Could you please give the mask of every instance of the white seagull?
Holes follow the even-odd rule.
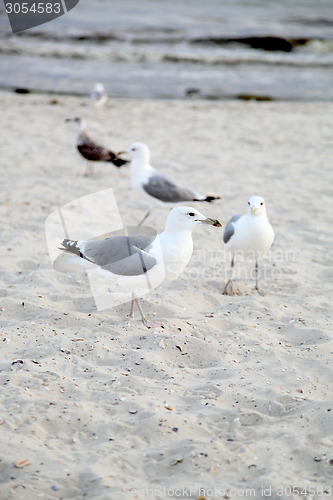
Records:
[[[236,254],[241,254],[245,257],[255,259],[255,268],[256,284],[255,288],[259,293],[258,278],[258,258],[270,249],[274,241],[275,236],[271,225],[266,214],[265,200],[258,196],[249,197],[248,204],[248,212],[244,215],[236,215],[231,218],[226,225],[223,237],[224,242],[232,254],[230,278],[225,287],[223,293],[226,295],[236,295],[238,292],[232,280],[232,276],[234,265],[234,259]]]
[[[101,107],[107,102],[108,98],[107,94],[104,87],[103,83],[99,82],[98,82],[94,85],[93,89],[89,95],[89,98],[95,103],[97,107]]]
[[[149,198],[151,202],[161,205],[166,204],[173,205],[180,202],[193,201],[203,201],[210,202],[221,197],[217,196],[209,196],[203,195],[188,188],[182,187],[173,182],[170,178],[160,173],[150,165],[150,151],[146,144],[140,142],[136,142],[131,144],[127,150],[117,154],[128,153],[131,158],[131,163],[130,167],[131,175],[131,183],[132,187]],[[143,224],[152,211],[154,205],[150,205],[147,213],[139,225]]]
[[[108,281],[108,291],[116,293],[119,286],[124,291],[130,292],[132,297],[130,317],[134,317],[134,305],[137,304],[144,324],[149,328],[140,303],[139,297],[149,290],[165,284],[177,278],[183,271],[190,260],[193,250],[192,231],[198,226],[206,224],[221,228],[220,221],[206,217],[194,208],[181,206],[173,208],[167,217],[164,231],[158,235],[128,236],[112,236],[104,240],[76,241],[67,239],[63,239],[61,249],[75,255],[75,260],[81,260],[81,265],[85,267],[90,266],[104,273],[100,275]]]

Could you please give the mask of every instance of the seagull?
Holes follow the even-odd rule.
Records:
[[[223,226],[219,220],[208,218],[194,208],[184,206],[173,208],[167,217],[164,231],[158,235],[154,234],[137,236],[113,236],[102,240],[78,241],[63,239],[61,249],[75,255],[76,260],[80,260],[86,268],[87,264],[103,272],[104,280],[112,276],[113,290],[116,294],[116,284],[132,294],[130,317],[134,318],[134,307],[136,303],[143,323],[149,328],[140,302],[139,295],[159,286],[164,285],[177,278],[183,271],[190,260],[193,250],[192,231],[198,226],[203,224],[218,227]]]
[[[241,253],[246,257],[255,257],[255,268],[256,284],[255,288],[260,294],[258,283],[258,258],[270,249],[274,241],[275,236],[266,214],[266,208],[264,198],[257,196],[251,196],[248,201],[248,210],[246,215],[234,215],[228,222],[225,228],[223,239],[226,246],[232,253],[231,268],[230,278],[224,289],[223,294],[228,295],[234,295],[238,294],[237,289],[232,281],[235,254]]]
[[[89,96],[89,98],[97,105],[95,106],[101,107],[107,102],[108,98],[108,97],[103,84],[101,82],[97,82],[94,86],[94,87]]]
[[[173,205],[176,203],[188,201],[204,201],[209,202],[221,198],[218,196],[206,196],[198,193],[188,188],[179,186],[166,176],[160,173],[150,165],[150,151],[146,144],[139,142],[134,142],[123,152],[118,154],[127,153],[131,158],[131,183],[132,187],[142,193],[153,202],[161,205],[169,203]],[[139,224],[140,226],[147,219],[153,208],[151,204],[145,216]]]
[[[88,161],[87,168],[84,176],[93,175],[93,168],[94,162],[99,161],[110,162],[114,164],[115,166],[120,167],[129,161],[121,158],[111,151],[104,147],[94,142],[88,135],[85,129],[85,124],[84,120],[79,117],[72,118],[68,118],[64,121],[69,122],[74,122],[78,123],[78,129],[76,141],[76,146],[81,155]]]

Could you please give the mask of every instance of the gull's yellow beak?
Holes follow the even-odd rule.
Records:
[[[254,206],[251,208],[251,213],[253,216],[258,209],[258,207]]]
[[[126,151],[120,151],[116,154],[119,155],[126,154]]]
[[[203,220],[200,220],[201,223],[211,225],[215,227],[222,227],[222,223],[220,221],[216,219],[207,218]]]

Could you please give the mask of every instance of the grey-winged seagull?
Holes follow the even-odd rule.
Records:
[[[85,129],[85,122],[82,118],[78,117],[68,118],[64,121],[69,122],[74,122],[78,123],[78,127],[76,141],[76,146],[79,152],[88,162],[87,168],[84,176],[92,175],[94,162],[100,161],[105,162],[110,162],[116,166],[116,167],[120,167],[129,162],[127,160],[123,159],[105,147],[98,144],[90,138]]]
[[[226,246],[232,253],[231,268],[230,278],[225,287],[223,293],[226,295],[235,295],[239,292],[232,281],[235,255],[241,254],[245,257],[250,257],[255,259],[255,268],[256,284],[255,288],[259,293],[258,276],[258,261],[259,257],[269,250],[275,240],[274,232],[266,214],[266,208],[264,198],[257,196],[249,197],[247,214],[241,215],[234,215],[228,222],[225,228],[223,239]]]
[[[206,224],[221,228],[220,221],[206,217],[194,208],[181,206],[173,208],[167,217],[164,231],[158,235],[138,236],[117,236],[108,238],[104,240],[76,241],[66,239],[62,240],[62,249],[76,255],[78,259],[82,259],[82,265],[89,264],[102,270],[105,278],[110,275],[115,278],[115,283],[122,286],[132,293],[130,317],[133,317],[135,302],[139,309],[143,323],[149,328],[139,300],[140,290],[152,289],[170,282],[178,277],[185,268],[191,258],[193,249],[192,232],[198,225]]]
[[[130,167],[131,175],[131,186],[136,189],[150,199],[150,202],[156,203],[161,205],[166,204],[173,205],[177,203],[189,201],[204,201],[209,202],[221,198],[218,196],[209,196],[203,195],[188,188],[177,185],[174,181],[159,172],[150,165],[150,151],[146,144],[139,142],[135,142],[130,145],[126,151],[120,153],[128,153],[131,158],[131,163]],[[153,205],[151,205],[145,216],[139,224],[140,225],[145,221],[152,211]]]

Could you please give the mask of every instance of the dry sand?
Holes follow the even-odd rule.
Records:
[[[333,103],[306,103],[113,100],[97,113],[84,99],[1,93],[2,148],[1,165],[1,287],[0,499],[46,499],[199,498],[297,498],[328,498],[333,481],[332,319],[332,209]],[[243,296],[229,297],[220,295],[229,272],[229,257],[224,253],[221,228],[201,227],[194,234],[195,253],[185,273],[175,282],[150,294],[143,302],[148,317],[162,320],[163,327],[147,330],[138,317],[129,323],[128,304],[98,313],[87,284],[53,271],[46,245],[44,224],[48,214],[76,198],[112,187],[125,225],[139,222],[148,203],[130,189],[128,170],[98,164],[94,178],[83,178],[85,164],[73,147],[75,129],[63,119],[78,114],[87,118],[90,135],[117,151],[140,139],[151,148],[153,165],[192,188],[222,196],[218,203],[196,205],[204,213],[225,223],[232,214],[245,211],[249,195],[262,195],[266,200],[269,216],[276,233],[275,246],[261,264],[263,297],[253,291],[252,263],[240,263],[236,270]],[[168,209],[156,210],[150,222],[161,231]],[[21,358],[25,363],[16,372],[10,363]],[[31,460],[25,467],[16,468],[16,461]]]

